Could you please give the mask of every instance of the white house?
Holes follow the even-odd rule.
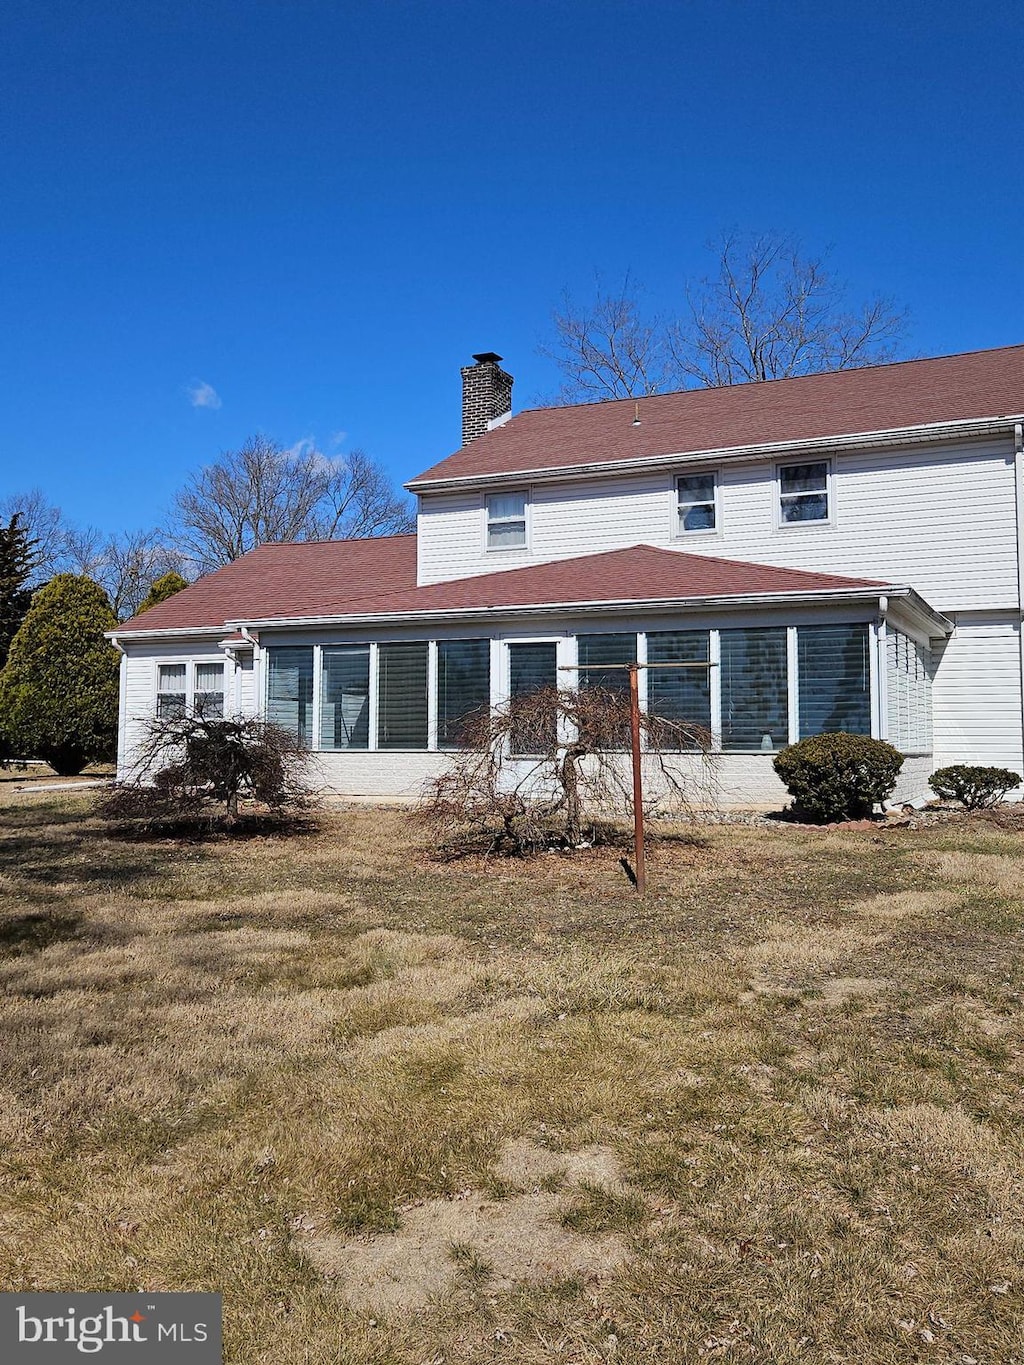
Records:
[[[1023,346],[756,384],[511,414],[512,380],[491,352],[463,369],[463,447],[406,485],[418,498],[417,535],[368,540],[264,546],[116,629],[122,659],[119,763],[127,772],[141,722],[161,711],[200,704],[232,714],[262,714],[297,731],[315,752],[325,785],[345,795],[407,796],[444,768],[466,713],[545,683],[571,683],[577,666],[619,662],[707,663],[707,667],[642,671],[643,704],[666,715],[703,722],[715,736],[723,805],[778,803],[786,796],[772,769],[773,752],[822,730],[844,729],[888,739],[907,755],[898,797],[920,796],[932,769],[957,761],[1024,768],[1021,635],[1024,550],[1024,350]]]

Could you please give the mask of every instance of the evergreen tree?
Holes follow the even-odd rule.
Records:
[[[35,542],[30,538],[20,513],[14,513],[5,527],[0,523],[0,669],[4,667],[11,643],[29,608],[33,591],[26,586],[31,575],[35,560],[34,550]]]
[[[152,607],[166,600],[189,586],[188,582],[178,573],[172,570],[159,577],[152,583],[146,596],[139,606],[136,614],[140,615]]]
[[[116,618],[102,589],[88,577],[60,573],[36,593],[27,613],[12,642],[5,667],[0,674],[0,725],[12,749],[20,756],[43,758],[61,775],[76,775],[90,760],[111,757],[116,745],[119,655],[102,633],[116,627]]]

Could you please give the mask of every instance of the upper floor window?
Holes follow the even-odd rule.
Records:
[[[779,510],[780,524],[785,525],[813,521],[828,521],[830,516],[829,501],[829,461],[817,461],[805,463],[782,465],[778,469],[779,487]]]
[[[677,534],[681,536],[701,532],[714,532],[717,528],[717,476],[713,471],[679,476],[676,481],[677,495]]]
[[[487,495],[486,501],[486,541],[487,549],[507,549],[524,548],[527,543],[527,495],[525,491]]]

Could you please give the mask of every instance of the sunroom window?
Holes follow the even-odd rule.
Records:
[[[827,460],[779,466],[780,521],[783,525],[813,521],[825,521],[829,519],[829,465]]]
[[[712,472],[680,476],[676,481],[677,493],[677,535],[715,531],[717,524],[716,505],[716,475]]]
[[[323,646],[321,655],[320,748],[326,750],[367,749],[369,740],[369,645],[349,646]]]
[[[788,695],[787,632],[784,627],[754,627],[750,628],[722,630],[720,637],[721,659],[721,705],[722,747],[726,750],[751,750],[774,751],[788,744]]]
[[[528,717],[521,713],[516,719],[516,703],[543,689],[556,689],[558,680],[556,644],[547,642],[532,643],[514,643],[509,645],[509,678],[510,702],[515,720],[512,729],[512,752],[518,754],[545,753],[555,744],[557,732],[557,717],[554,711],[541,713],[532,710]]]
[[[386,749],[426,750],[428,737],[427,692],[428,647],[425,642],[380,644],[378,651],[378,748]]]
[[[489,550],[524,548],[527,542],[526,525],[527,494],[521,491],[489,495],[486,500],[487,530],[486,544]]]
[[[647,673],[648,710],[651,715],[679,725],[676,737],[680,748],[698,747],[694,727],[707,732],[711,731],[710,633],[707,629],[686,631],[654,632],[647,635],[647,660],[652,666]],[[671,731],[662,741],[672,742]],[[676,669],[667,665],[680,664]],[[685,665],[708,665],[703,667]]]
[[[309,746],[312,737],[313,679],[313,646],[268,647],[267,720],[293,734],[300,743]]]
[[[439,641],[437,647],[437,742],[441,750],[461,747],[467,722],[486,711],[490,702],[490,641],[485,639]]]
[[[800,738],[837,731],[871,735],[869,644],[867,624],[799,626],[798,633],[799,711]]]

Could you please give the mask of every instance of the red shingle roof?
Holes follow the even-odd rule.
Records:
[[[634,399],[523,411],[425,472],[411,483],[607,463],[772,443],[803,441],[956,421],[1018,415],[1024,412],[1024,345],[958,355],[714,389],[699,389],[639,399],[640,426],[634,426]]]
[[[875,581],[758,565],[644,545],[419,587],[415,583],[415,536],[378,539],[264,546],[121,626],[117,632],[123,636],[139,631],[223,627],[226,622],[313,617],[376,617],[461,610],[482,612],[544,605],[646,602],[787,593],[814,595],[832,591],[883,588]]]

